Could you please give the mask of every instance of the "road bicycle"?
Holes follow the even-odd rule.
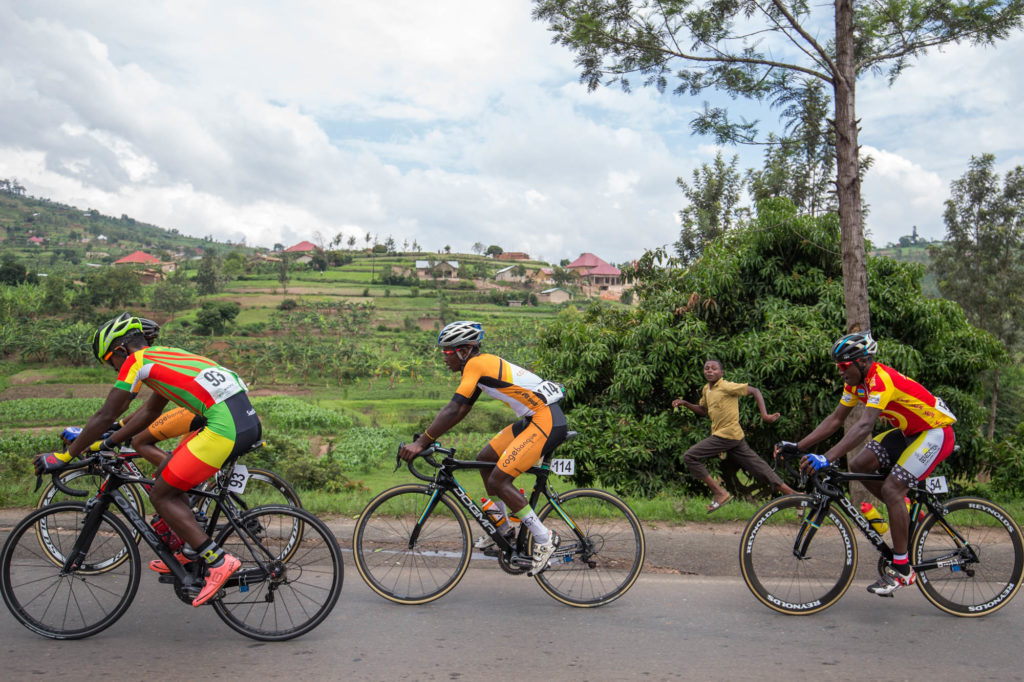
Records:
[[[803,478],[800,485],[807,493],[775,499],[760,508],[743,530],[739,555],[743,579],[756,598],[771,609],[787,614],[805,615],[820,612],[837,602],[851,585],[857,567],[858,551],[853,529],[855,525],[879,553],[878,573],[893,559],[892,549],[849,499],[842,485],[849,481],[883,481],[887,475],[843,472],[832,465]],[[932,477],[910,489],[909,556],[917,576],[917,586],[927,600],[950,615],[970,617],[984,616],[1005,606],[1019,590],[1024,569],[1024,549],[1019,526],[1002,507],[979,497],[943,498],[948,489],[943,476]],[[790,473],[801,455],[788,453],[781,456]]]
[[[228,480],[230,496],[242,510],[261,505],[282,504],[301,508],[302,504],[298,493],[284,478],[269,470],[237,464]],[[62,501],[90,496],[105,476],[94,466],[87,468],[65,469],[42,488],[36,508]],[[148,497],[148,491],[143,484],[128,483],[121,488],[121,492],[142,516],[146,513],[144,500]],[[121,452],[129,473],[140,479],[145,476],[135,462],[135,452],[130,448],[121,448]],[[205,515],[214,498],[198,497],[194,501],[197,514]],[[203,483],[200,487],[212,493],[218,492],[213,488],[221,477],[216,477]],[[249,451],[254,451],[263,445],[262,440]]]
[[[222,480],[226,482],[228,494],[239,508],[244,511],[255,506],[277,504],[301,507],[301,501],[297,493],[287,481],[272,471],[243,465],[236,462],[228,477],[216,476],[200,484],[199,488],[215,495],[219,492],[217,487]],[[106,476],[95,463],[84,468],[67,468],[55,475],[43,486],[36,509],[59,502],[91,496]],[[124,483],[119,491],[141,516],[147,515],[145,502],[150,488],[149,483],[138,483]],[[140,456],[129,448],[122,448],[120,453],[126,473],[140,480],[147,480],[135,460]],[[192,503],[198,521],[203,525],[215,497],[193,496]],[[133,531],[132,536],[137,545],[141,540],[141,533]],[[247,452],[252,452],[263,446],[265,442],[259,441]]]
[[[384,491],[368,503],[359,518],[354,529],[353,550],[357,569],[369,587],[380,596],[399,604],[422,604],[438,599],[452,590],[464,576],[472,557],[470,519],[474,520],[493,542],[500,567],[512,576],[525,573],[532,567],[533,538],[524,524],[510,537],[496,527],[455,478],[456,471],[491,469],[496,463],[455,459],[455,450],[435,443],[418,455],[435,470],[431,476],[416,469],[416,458],[406,464],[411,474],[426,484],[407,483]],[[547,568],[534,577],[543,590],[561,603],[581,607],[596,607],[616,600],[636,582],[645,558],[645,537],[639,520],[627,504],[609,492],[593,489],[577,489],[558,494],[549,484],[552,462],[550,454],[527,472],[536,478],[528,500],[546,526],[559,534],[561,541]],[[444,456],[438,463],[434,453]]]
[[[158,582],[171,584],[177,597],[189,605],[204,584],[205,565],[201,558],[183,565],[120,490],[131,484],[150,486],[155,482],[135,475],[126,464],[131,461],[116,453],[100,452],[68,466],[72,469],[96,468],[105,477],[90,500],[59,502],[34,510],[14,527],[0,553],[0,589],[4,602],[16,619],[35,633],[54,639],[75,639],[94,635],[115,623],[129,607],[141,582],[140,555],[131,533],[136,531],[170,570]],[[343,561],[334,535],[320,519],[298,507],[274,504],[243,509],[229,491],[228,483],[238,455],[229,458],[217,475],[219,479],[211,489],[193,488],[189,493],[212,501],[204,528],[225,551],[239,558],[243,564],[209,603],[228,626],[242,634],[261,641],[287,640],[312,630],[329,615],[339,597],[343,580]]]

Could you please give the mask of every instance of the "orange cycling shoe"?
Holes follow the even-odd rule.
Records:
[[[220,565],[208,568],[210,569],[206,578],[206,582],[199,595],[193,600],[192,605],[195,607],[201,606],[214,596],[231,575],[233,575],[241,566],[240,560],[229,554],[224,554],[223,561]]]

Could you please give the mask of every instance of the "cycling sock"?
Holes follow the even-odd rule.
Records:
[[[210,538],[197,549],[197,552],[204,560],[208,566],[219,566],[224,558],[225,551]]]
[[[911,571],[911,567],[909,563],[908,553],[894,555],[893,562],[893,567],[903,575],[909,575]]]
[[[550,537],[550,531],[543,524],[532,509],[529,504],[520,510],[515,512],[515,516],[519,517],[531,532],[538,543],[542,543],[547,542]]]

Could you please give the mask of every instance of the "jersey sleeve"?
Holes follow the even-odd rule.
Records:
[[[114,388],[119,389],[133,393],[138,393],[140,381],[139,372],[143,365],[143,359],[144,349],[138,351],[124,361],[120,369],[114,384]]]
[[[857,402],[856,389],[850,385],[844,384],[843,394],[840,400],[840,404],[847,407],[853,407]]]
[[[483,363],[477,362],[479,355],[470,359],[466,364],[463,370],[462,377],[454,395],[453,400],[460,403],[474,403],[479,396],[481,391],[478,385],[480,379],[482,375]]]

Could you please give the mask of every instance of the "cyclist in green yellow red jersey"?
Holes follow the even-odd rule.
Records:
[[[495,355],[480,352],[480,344],[484,335],[482,324],[468,321],[457,321],[446,325],[437,338],[446,366],[453,372],[461,372],[462,378],[453,398],[438,414],[426,431],[410,444],[403,445],[398,454],[407,462],[466,417],[482,392],[508,404],[521,419],[501,430],[478,454],[477,460],[497,463],[493,469],[481,470],[487,494],[498,502],[498,513],[513,512],[529,529],[535,540],[532,566],[528,575],[536,575],[546,567],[559,542],[558,536],[541,522],[523,494],[513,483],[515,478],[528,470],[565,440],[568,431],[565,418],[557,403],[563,396],[562,387]]]
[[[100,409],[88,422],[66,452],[41,456],[36,462],[37,472],[55,471],[89,447],[97,450],[95,441],[125,411],[142,383],[152,389],[153,394],[125,425],[124,430],[130,434],[139,433],[158,417],[170,401],[206,419],[205,425],[183,440],[159,469],[150,497],[156,511],[195,552],[178,557],[187,562],[197,555],[205,561],[209,571],[203,589],[193,602],[196,607],[208,601],[240,566],[239,560],[223,551],[200,527],[195,519],[186,491],[213,475],[231,455],[246,451],[261,438],[261,424],[246,395],[246,386],[236,374],[207,358],[176,348],[148,346],[138,319],[125,313],[103,325],[92,337],[93,353],[101,363],[109,363],[118,373],[114,386]],[[162,571],[167,567],[150,565],[153,570]]]

